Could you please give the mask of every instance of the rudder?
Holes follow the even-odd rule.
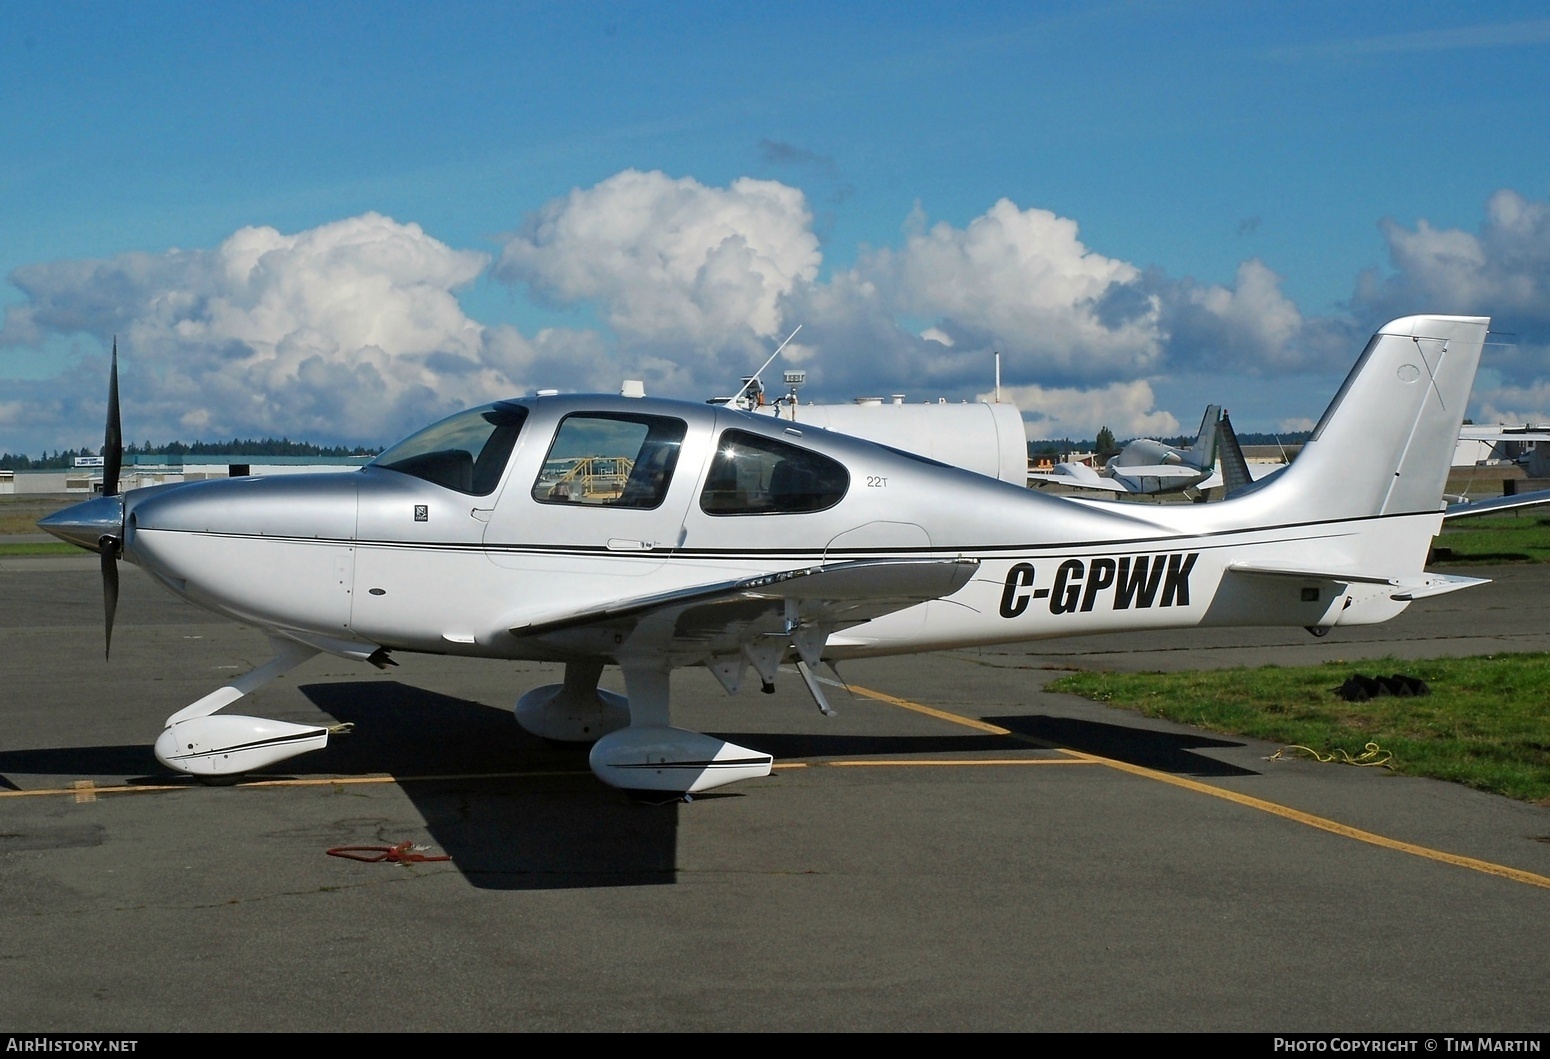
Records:
[[[1260,494],[1267,501],[1271,492],[1295,500],[1300,518],[1324,519],[1438,511],[1490,321],[1488,317],[1414,316],[1392,321],[1373,336],[1296,459]]]

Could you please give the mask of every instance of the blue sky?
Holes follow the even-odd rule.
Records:
[[[1226,404],[1241,430],[1293,429],[1316,417],[1375,326],[1412,311],[1488,314],[1507,335],[1490,348],[1471,411],[1478,419],[1550,417],[1550,82],[1550,10],[1542,4],[1317,3],[813,4],[41,4],[17,0],[0,19],[0,450],[31,453],[100,439],[107,343],[120,336],[128,435],[154,441],[272,434],[379,445],[458,405],[541,386],[616,390],[622,378],[645,378],[650,393],[698,400],[729,389],[800,323],[790,360],[808,370],[811,396],[835,401],[874,391],[969,400],[989,388],[993,349],[1035,436],[1184,433],[1209,401]]]

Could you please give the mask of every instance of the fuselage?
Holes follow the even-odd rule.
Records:
[[[1369,517],[1338,522],[1258,524],[1253,498],[1212,505],[1133,505],[1052,497],[850,437],[722,407],[605,396],[563,396],[501,402],[427,428],[362,470],[343,474],[218,480],[132,492],[125,496],[123,554],[180,595],[214,611],[342,655],[365,658],[381,649],[509,658],[565,659],[557,649],[519,630],[617,602],[760,574],[877,557],[967,557],[980,561],[975,577],[954,596],[914,606],[832,634],[824,654],[841,658],[1116,630],[1234,624],[1317,625],[1386,620],[1405,606],[1370,585],[1302,588],[1283,579],[1228,576],[1229,566],[1258,558],[1407,573],[1439,527],[1440,513],[1387,516],[1380,535]]]

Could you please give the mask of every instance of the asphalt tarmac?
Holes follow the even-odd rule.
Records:
[[[674,673],[674,721],[776,754],[776,774],[677,804],[643,807],[594,780],[581,753],[554,749],[520,731],[508,709],[523,690],[559,679],[557,667],[405,656],[393,671],[318,657],[246,700],[242,711],[291,721],[354,722],[354,731],[245,785],[212,789],[172,777],[150,748],[167,715],[269,656],[263,636],[184,604],[125,566],[111,662],[104,662],[96,558],[0,560],[0,1029],[11,1032],[82,1031],[1112,1030],[1522,1033],[1550,1031],[1550,810],[1443,783],[1300,759],[1268,760],[1279,747],[1152,720],[1041,689],[1065,667],[1182,668],[1550,649],[1550,567],[1463,571],[1497,578],[1492,585],[1418,603],[1391,624],[1314,638],[1297,629],[1082,638],[848,665],[858,695],[834,694],[838,717],[821,717],[793,673],[770,695],[727,696],[707,672]],[[344,860],[330,849],[408,844],[427,861]]]

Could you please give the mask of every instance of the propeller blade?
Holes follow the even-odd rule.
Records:
[[[103,582],[105,626],[105,660],[110,656],[112,634],[119,592],[119,578],[117,566],[117,539],[105,535],[101,541],[101,566]]]
[[[118,496],[122,451],[122,435],[120,419],[116,335],[113,344],[104,446],[104,467],[102,496]]]

